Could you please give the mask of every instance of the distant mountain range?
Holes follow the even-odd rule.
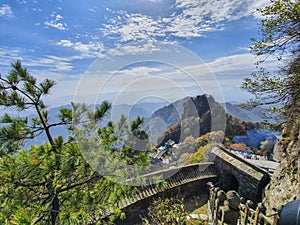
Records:
[[[262,122],[270,119],[264,115],[264,108],[248,109],[242,108],[235,104],[231,103],[220,104],[216,102],[212,96],[204,95],[193,97],[188,97],[178,100],[171,104],[167,102],[152,103],[150,102],[141,102],[134,105],[127,105],[125,104],[113,106],[109,116],[106,117],[105,121],[112,120],[116,123],[123,113],[129,120],[133,120],[138,116],[145,118],[145,123],[143,128],[148,132],[150,137],[155,137],[154,139],[160,134],[164,132],[169,128],[176,124],[180,120],[192,116],[197,116],[195,113],[200,117],[210,117],[213,110],[211,109],[215,108],[219,111],[225,108],[225,111],[229,113],[234,117],[238,117],[243,121]],[[50,122],[55,121],[56,116],[59,114],[59,110],[63,107],[71,108],[69,105],[49,109]],[[62,127],[55,127],[52,131],[54,136],[62,135],[64,138],[68,135],[67,131]],[[33,144],[39,144],[46,140],[44,135],[41,135],[33,141]],[[4,110],[10,114],[16,114],[14,111]],[[34,117],[34,114],[26,115],[30,118]],[[18,113],[21,117],[22,112]],[[5,111],[1,111],[0,115],[4,112]]]
[[[149,102],[143,102],[133,105],[124,104],[118,105],[113,105],[110,114],[110,116],[113,121],[118,121],[123,113],[129,120],[133,120],[137,118],[138,116],[146,118],[150,118],[155,111],[163,107],[169,103],[165,102],[153,103]]]
[[[239,104],[235,104],[227,102],[225,105],[226,112],[230,113],[232,116],[240,118],[242,121],[259,122],[264,122],[266,121],[270,123],[274,123],[279,122],[273,117],[267,116],[266,108],[258,107],[251,109],[246,108],[242,108]]]
[[[148,102],[143,102],[132,105],[123,104],[119,105],[114,105],[110,113],[109,119],[117,122],[123,113],[130,120],[134,120],[138,116],[143,117],[147,120],[157,117],[163,118],[168,124],[175,124],[178,120],[180,116],[183,112],[183,105],[189,97],[185,97],[185,98],[178,100],[173,103],[163,102],[156,103]],[[237,117],[244,121],[259,122],[269,121],[270,122],[276,122],[273,118],[271,119],[265,115],[265,108],[259,107],[252,109],[248,109],[240,107],[238,102],[227,102],[224,104],[222,104],[227,112],[231,114],[232,116]],[[21,116],[23,115],[31,117],[34,116],[30,113],[19,112],[15,110],[10,110],[6,108],[0,108],[0,116],[5,112],[13,116]],[[50,108],[49,113],[52,117],[56,116],[61,108],[65,107],[70,109],[70,105],[65,105],[58,107]],[[175,111],[172,109],[176,109]]]
[[[146,121],[156,118],[160,118],[165,121],[168,126],[173,125],[178,121],[181,115],[185,111],[183,106],[190,97],[186,97],[176,101],[171,104],[167,102],[153,103],[149,102],[145,103],[140,103],[133,105],[128,105],[124,104],[120,105],[114,105],[111,114],[111,119],[116,122],[120,117],[123,114],[131,120],[134,120],[137,116],[144,117]],[[230,113],[234,117],[239,117],[242,121],[259,122],[263,122],[267,121],[271,123],[277,123],[276,119],[268,117],[265,112],[266,108],[258,107],[252,109],[242,108],[239,103],[235,102],[227,102],[225,103],[219,103],[224,107],[226,112]]]

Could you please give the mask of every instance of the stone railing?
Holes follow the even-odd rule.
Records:
[[[279,217],[277,213],[270,215],[265,215],[265,209],[261,203],[258,203],[256,209],[252,208],[253,204],[250,200],[245,201],[242,196],[241,198],[236,191],[229,191],[226,193],[218,188],[212,187],[210,189],[210,197],[208,203],[209,224],[212,225],[277,225],[278,223]]]
[[[143,175],[143,181],[144,185],[136,188],[138,189],[136,194],[130,198],[122,199],[118,203],[118,208],[122,210],[139,202],[143,201],[148,198],[164,192],[167,190],[171,189],[193,182],[205,179],[212,179],[218,177],[217,173],[214,167],[214,163],[209,162],[207,163],[201,163],[183,166],[180,167],[167,169]],[[103,209],[102,212],[104,218],[112,214],[112,209]],[[132,180],[128,180],[128,184],[132,182]]]
[[[185,184],[204,179],[213,178],[218,177],[214,167],[214,163],[199,163],[195,164],[159,171],[144,175],[145,183],[146,185],[139,187],[138,193],[131,200],[127,199],[120,203],[120,208],[125,208],[137,202],[145,199],[173,188],[178,187]],[[160,186],[158,181],[163,181],[163,185]]]

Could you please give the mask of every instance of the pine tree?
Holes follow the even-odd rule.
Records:
[[[135,192],[135,188],[124,184],[127,178],[128,171],[122,166],[127,164],[123,158],[130,157],[125,154],[122,159],[118,145],[122,138],[116,129],[116,125],[110,122],[105,126],[99,125],[111,107],[109,103],[105,101],[93,110],[85,104],[77,103],[71,103],[71,108],[62,108],[54,122],[53,115],[49,115],[49,110],[43,100],[45,96],[49,94],[56,82],[46,79],[39,83],[18,61],[12,64],[12,69],[5,78],[1,76],[0,81],[0,106],[16,109],[21,112],[33,108],[36,116],[30,120],[26,117],[14,117],[7,114],[3,115],[0,122],[4,124],[0,129],[0,224],[98,224],[103,223],[103,219],[108,213],[112,215],[111,220],[116,216],[124,217],[124,213],[119,209],[119,204],[122,199],[131,198]],[[43,134],[47,137],[45,143],[25,149],[25,142]],[[54,137],[52,131],[53,127],[63,126],[69,133],[69,137],[64,139],[62,136]],[[141,157],[141,160],[135,160],[134,163],[144,165],[148,163],[147,159]],[[114,180],[103,177],[110,173],[118,178]],[[140,128],[141,120],[135,122],[135,128]],[[107,161],[107,156],[114,160]]]
[[[253,106],[262,105],[271,105],[271,109],[277,111],[281,108],[280,112],[284,115],[286,119],[290,120],[299,116],[300,88],[300,2],[291,0],[271,0],[269,5],[258,10],[258,12],[263,18],[260,23],[260,29],[261,37],[252,39],[254,43],[251,47],[251,50],[254,55],[259,56],[261,60],[257,61],[258,72],[253,73],[251,78],[245,78],[242,88],[252,93],[255,97],[251,102]],[[271,56],[274,57],[283,62],[284,65],[278,73],[269,71],[262,66],[266,59]]]

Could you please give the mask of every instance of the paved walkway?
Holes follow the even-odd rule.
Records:
[[[266,160],[261,159],[259,160],[247,160],[261,168],[265,169],[270,172],[273,173],[275,170],[279,165],[279,163],[277,162]]]

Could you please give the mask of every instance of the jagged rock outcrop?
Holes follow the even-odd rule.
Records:
[[[171,104],[163,107],[154,112],[150,118],[146,119],[143,128],[147,133],[152,144],[159,145],[170,139],[171,139],[177,142],[182,142],[187,137],[191,135],[196,138],[211,131],[216,131],[220,130],[225,132],[225,136],[230,139],[234,138],[236,136],[247,135],[247,130],[254,129],[260,129],[259,124],[248,122],[243,122],[241,119],[237,118],[235,114],[226,113],[226,111],[223,104],[219,103],[210,95],[203,94],[195,97],[187,97]],[[252,115],[254,113],[240,108],[237,106],[231,105],[231,110],[238,113],[241,109],[245,113],[247,112]],[[249,127],[253,125],[253,128]]]
[[[212,96],[208,95],[199,95],[201,96],[191,97],[184,100],[182,107],[182,114],[177,123],[172,126],[169,126],[164,133],[162,131],[160,136],[158,136],[157,142],[159,145],[164,143],[169,139],[171,139],[178,143],[184,141],[186,137],[191,136],[196,138],[211,131],[219,131],[217,130],[225,131],[226,125],[226,115],[224,107],[220,103],[216,102]],[[165,114],[159,117],[165,121],[164,115],[167,119],[169,114]],[[166,112],[168,113],[172,115],[171,112]]]
[[[267,209],[267,214],[273,213],[273,208],[279,209],[283,205],[289,202],[300,198],[300,165],[299,161],[300,157],[300,119],[298,119],[292,123],[286,124],[283,133],[283,137],[279,144],[281,149],[280,154],[280,166],[276,170],[272,178],[270,183],[266,189],[266,195],[264,200],[264,204]]]

